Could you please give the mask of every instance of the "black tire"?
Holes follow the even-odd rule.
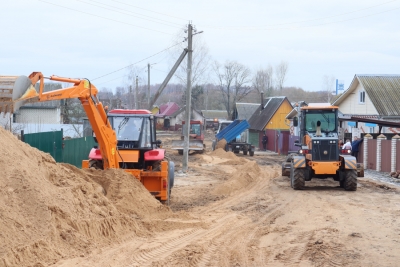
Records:
[[[294,163],[290,163],[290,173],[289,175],[291,187],[293,188],[294,171],[293,164]]]
[[[305,186],[305,174],[304,169],[295,168],[291,168],[293,169],[293,177],[292,179],[293,189],[298,190],[300,190],[304,188]]]
[[[237,154],[241,151],[239,150],[234,150],[234,153]]]
[[[250,156],[254,156],[254,148],[250,148],[249,153]]]
[[[183,150],[178,150],[178,154],[181,155],[183,155]]]
[[[89,161],[89,168],[99,169],[103,169],[103,162],[101,160],[97,160],[91,159]]]
[[[292,165],[292,163],[289,163],[286,162],[282,163],[282,176],[290,177],[290,169]],[[288,168],[289,166],[289,170]]]
[[[345,170],[344,188],[347,191],[356,191],[357,189],[357,171],[355,170]]]
[[[243,152],[243,155],[247,155],[248,153],[247,149],[246,151],[245,149]]]

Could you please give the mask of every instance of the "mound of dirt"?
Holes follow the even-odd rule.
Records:
[[[169,216],[172,212],[156,200],[137,179],[122,170],[81,170],[67,164],[57,164],[51,156],[27,145],[0,127],[0,169],[2,173],[0,177],[0,241],[2,245],[0,249],[0,266],[40,266],[52,264],[63,258],[82,256],[87,254],[95,248],[125,239],[132,235],[149,236],[153,234],[147,225],[139,219],[162,219]]]
[[[233,152],[227,152],[223,149],[222,148],[218,148],[210,153],[211,156],[214,156],[226,159],[230,159],[234,160],[238,158],[237,157]]]
[[[260,178],[261,169],[255,161],[249,161],[244,164],[237,167],[237,171],[233,172],[232,177],[224,183],[220,184],[214,188],[213,193],[214,194],[228,196],[241,189],[248,186],[256,181]]]
[[[227,143],[225,139],[221,139],[223,140],[218,141],[216,144],[215,148],[216,150],[220,148],[225,149]]]

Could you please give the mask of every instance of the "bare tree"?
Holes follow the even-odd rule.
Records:
[[[333,76],[324,75],[322,81],[322,90],[326,96],[323,100],[329,103],[331,102],[333,96],[332,93],[334,89],[335,81],[335,77]]]
[[[225,107],[230,118],[231,117],[233,104],[241,100],[251,92],[252,88],[246,85],[251,82],[251,72],[249,68],[244,65],[239,63],[235,61],[228,61],[222,66],[216,61],[214,64],[214,70],[218,83],[218,88],[221,93],[222,103]]]
[[[253,88],[257,90],[258,94],[263,93],[264,93],[264,96],[269,97],[272,93],[272,80],[273,70],[272,66],[269,66],[265,69],[260,68],[256,73],[253,78]]]
[[[281,61],[281,63],[277,65],[275,70],[276,80],[276,85],[278,90],[281,91],[282,91],[283,85],[286,79],[286,77],[288,69],[288,63],[284,61]]]

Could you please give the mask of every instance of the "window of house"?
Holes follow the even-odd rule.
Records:
[[[365,91],[360,91],[359,94],[359,102],[360,104],[364,104],[365,102]]]

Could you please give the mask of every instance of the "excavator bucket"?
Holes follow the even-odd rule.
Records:
[[[19,109],[27,100],[38,96],[38,94],[33,86],[31,81],[28,77],[24,76],[0,76],[0,112],[9,113],[13,113]]]
[[[203,141],[201,140],[196,140],[193,139],[189,140],[189,150],[203,151],[204,150]],[[173,149],[178,150],[182,150],[183,152],[184,146],[184,140],[172,140],[171,147]]]

